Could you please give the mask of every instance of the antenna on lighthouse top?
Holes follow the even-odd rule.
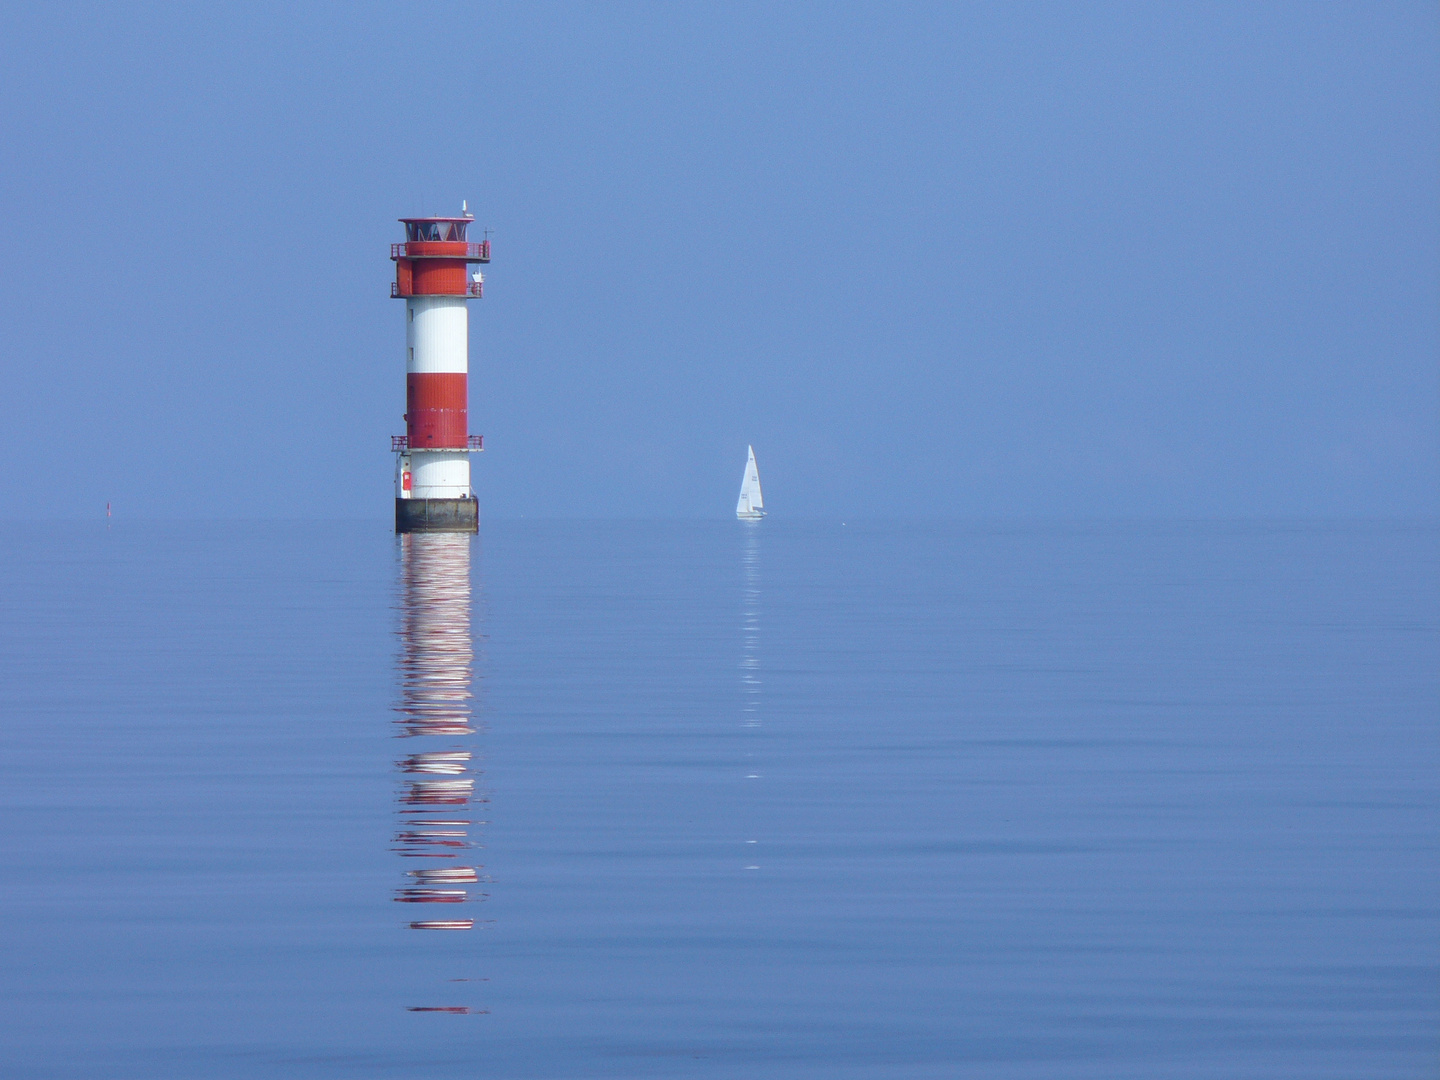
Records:
[[[468,200],[462,200],[462,214],[466,217],[473,218],[473,214],[468,211]]]

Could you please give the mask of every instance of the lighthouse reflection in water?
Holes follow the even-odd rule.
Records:
[[[485,900],[483,867],[476,862],[481,807],[488,802],[480,788],[473,713],[474,649],[471,625],[471,535],[452,533],[407,533],[397,538],[400,554],[397,731],[403,750],[396,763],[398,803],[394,848],[402,863],[394,900],[415,914],[405,924],[416,931],[470,931],[478,924],[473,905]],[[458,1013],[483,1011],[465,1005],[411,1005],[410,1010]]]

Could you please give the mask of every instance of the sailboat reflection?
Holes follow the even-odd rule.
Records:
[[[475,749],[457,737],[473,736],[474,653],[471,626],[470,535],[450,533],[409,533],[399,536],[400,558],[397,737],[447,741],[442,746],[415,750],[394,763],[400,774],[395,849],[402,858],[426,861],[404,873],[411,880],[396,890],[394,901],[409,904],[457,904],[482,901],[488,895],[463,887],[482,882],[481,867],[431,862],[457,859],[478,846],[470,830],[486,823],[471,816],[475,808],[489,801],[476,789]],[[476,925],[473,918],[434,918],[409,921],[409,928],[417,930],[470,930]],[[465,1007],[416,1007],[410,1011],[466,1012]]]
[[[741,721],[744,728],[758,730],[761,726],[760,618],[761,612],[760,552],[760,526],[758,521],[748,521],[743,527],[745,532],[742,551],[743,593],[742,647],[740,668],[741,676]],[[755,750],[749,749],[746,755],[748,766],[745,777],[746,783],[759,781],[760,774]],[[745,840],[750,861],[743,867],[749,871],[759,870],[759,865],[753,861],[758,840],[753,834]],[[750,821],[756,821],[754,790],[750,790],[750,799],[745,800]]]
[[[742,712],[745,727],[758,727],[760,723],[760,699],[761,685],[759,651],[760,592],[760,544],[759,527],[752,525],[747,527],[742,558],[744,581],[743,597],[744,605],[742,641],[741,679],[743,695]]]

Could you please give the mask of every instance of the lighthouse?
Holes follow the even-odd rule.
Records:
[[[402,218],[406,241],[390,245],[397,272],[390,294],[405,301],[406,353],[406,435],[391,437],[395,456],[395,532],[478,531],[478,502],[471,484],[470,455],[483,449],[483,438],[468,431],[468,300],[483,296],[483,276],[471,266],[490,262],[490,241],[473,242],[467,234],[474,217],[466,211],[461,217]]]

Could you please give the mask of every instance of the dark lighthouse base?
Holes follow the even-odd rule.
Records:
[[[395,533],[424,532],[478,532],[478,499],[446,499],[396,498],[395,503]]]

